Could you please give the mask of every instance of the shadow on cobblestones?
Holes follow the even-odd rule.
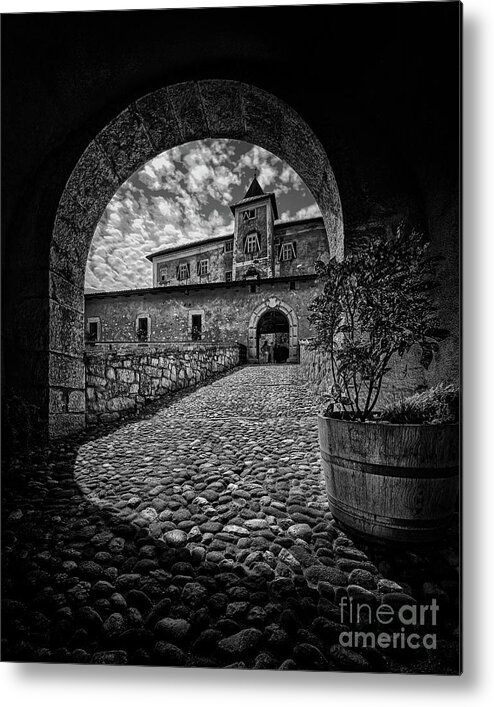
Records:
[[[16,661],[257,668],[264,669],[458,673],[454,617],[457,588],[453,550],[441,549],[444,564],[412,552],[394,554],[360,546],[337,528],[328,509],[321,477],[314,403],[295,366],[242,368],[231,375],[147,409],[140,419],[88,432],[13,460],[6,472],[3,492],[3,560],[2,659]],[[408,594],[420,600],[438,595],[450,618],[438,626],[439,648],[385,651],[372,647],[347,648],[340,645],[340,635],[352,628],[353,618],[340,600],[362,597],[373,607],[383,600],[400,602]],[[377,629],[368,621],[357,628]]]

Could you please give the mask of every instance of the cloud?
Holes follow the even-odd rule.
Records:
[[[321,217],[321,213],[318,205],[314,203],[306,207],[299,209],[295,214],[295,219],[305,219],[312,218]]]
[[[231,140],[220,139],[190,142],[163,153],[147,163],[120,187],[108,205],[95,231],[86,268],[86,289],[111,290],[152,286],[152,266],[145,256],[161,249],[232,232],[234,223],[229,206],[243,197],[256,168],[259,182],[263,188],[276,194],[280,207],[283,199],[295,204],[295,218],[309,218],[317,208],[297,174],[277,157],[263,148]],[[290,207],[283,210],[282,219],[294,218]]]

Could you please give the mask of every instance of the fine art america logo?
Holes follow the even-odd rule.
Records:
[[[398,608],[384,602],[374,607],[367,603],[354,601],[352,598],[342,597],[340,601],[340,615],[342,623],[354,628],[340,633],[339,640],[340,645],[347,648],[416,649],[436,649],[436,633],[426,631],[437,626],[437,615],[439,608],[434,597],[429,604],[401,604]],[[356,625],[368,628],[372,626],[373,630],[355,630]]]

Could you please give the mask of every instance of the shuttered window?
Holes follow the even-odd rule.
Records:
[[[280,246],[278,254],[278,259],[281,261],[288,261],[296,258],[297,254],[296,243],[294,242],[290,242],[288,243],[284,243]]]
[[[247,254],[251,254],[260,251],[260,247],[259,238],[257,233],[250,233],[245,237],[244,246],[244,252]]]
[[[209,270],[209,262],[206,258],[197,262],[197,275],[200,277],[208,274]]]
[[[176,278],[179,280],[185,280],[189,278],[190,278],[190,267],[188,263],[183,263],[176,267]]]

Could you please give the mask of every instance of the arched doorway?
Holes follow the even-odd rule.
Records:
[[[283,349],[288,347],[288,352],[284,361],[290,363],[295,363],[299,360],[298,319],[295,310],[276,296],[272,296],[254,309],[249,322],[248,337],[248,360],[253,363],[259,361],[259,348],[263,343],[262,334],[278,334],[278,340],[280,347],[283,340]],[[280,350],[279,354],[285,356],[286,352]],[[261,342],[259,346],[260,333],[261,334]],[[273,339],[276,337],[267,337]]]
[[[343,257],[343,216],[338,188],[327,154],[316,136],[298,113],[277,97],[251,85],[229,80],[202,80],[171,85],[144,96],[134,102],[105,127],[88,146],[72,172],[59,202],[51,240],[49,275],[50,291],[60,299],[50,302],[49,348],[48,352],[49,432],[51,437],[62,436],[85,426],[84,315],[84,275],[91,241],[97,224],[106,206],[121,184],[150,159],[167,150],[191,140],[227,137],[252,143],[265,148],[289,164],[306,184],[320,208],[328,239],[330,256]],[[298,333],[290,320],[289,360],[297,360]],[[256,321],[252,335],[249,327],[249,358],[257,358]]]
[[[274,309],[265,312],[259,320],[257,327],[257,345],[258,359],[260,363],[285,363],[289,357],[289,322],[287,317],[280,310]]]

